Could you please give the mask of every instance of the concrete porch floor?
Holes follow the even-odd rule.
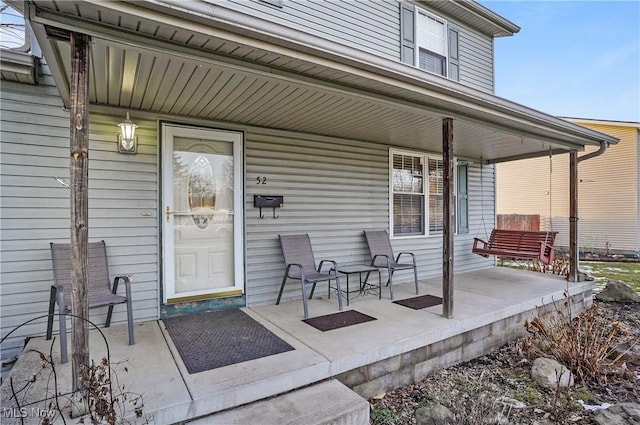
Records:
[[[126,326],[115,326],[103,330],[108,340],[112,364],[118,369],[127,368],[128,372],[118,372],[118,379],[127,391],[143,395],[145,415],[152,416],[154,424],[168,424],[186,421],[287,392],[443,341],[563,299],[566,290],[570,296],[585,293],[590,296],[591,282],[570,283],[558,276],[501,268],[493,268],[455,275],[454,319],[443,319],[441,305],[419,310],[414,310],[390,302],[388,288],[383,288],[382,300],[373,295],[352,298],[349,307],[376,318],[377,320],[326,332],[322,332],[302,322],[302,304],[300,300],[283,302],[279,306],[268,305],[245,308],[245,312],[294,347],[293,351],[190,375],[187,371],[161,321],[141,323],[135,326],[136,345],[128,347]],[[11,372],[15,379],[25,379],[41,366],[39,358],[28,350],[52,351],[54,360],[59,361],[58,344],[39,338],[33,338]],[[337,312],[337,299],[326,300],[326,287],[317,289],[317,295],[324,298],[309,301],[310,317]],[[91,358],[97,361],[106,355],[106,347],[97,331],[91,331]],[[70,363],[63,365],[56,364],[59,390],[66,393],[70,388]],[[431,278],[420,281],[420,293],[441,296],[441,278]],[[396,300],[415,296],[411,283],[395,285],[394,296]],[[472,358],[481,355],[485,348],[480,340],[466,346]],[[30,392],[31,401],[36,401],[44,391],[38,381]],[[6,407],[10,390],[7,379],[2,387],[2,405]],[[366,396],[374,389],[362,384],[355,390]],[[38,423],[37,418],[27,417],[25,423]],[[2,423],[13,423],[5,412]],[[32,405],[43,408],[43,402]],[[54,423],[63,423],[59,417]]]

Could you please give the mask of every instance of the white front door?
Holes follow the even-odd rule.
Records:
[[[164,124],[162,128],[163,152],[162,165],[163,183],[163,272],[164,290],[163,299],[167,303],[242,294],[244,284],[243,253],[242,153],[243,133]]]

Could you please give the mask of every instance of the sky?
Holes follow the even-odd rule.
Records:
[[[18,47],[22,46],[24,39],[24,20],[20,14],[7,6],[4,2],[0,1],[0,46],[10,48]]]
[[[570,117],[640,122],[640,0],[616,1],[556,1],[478,0],[482,4],[522,28],[515,36],[496,38],[495,46],[496,95],[552,115]]]

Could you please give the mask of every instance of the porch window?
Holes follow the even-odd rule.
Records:
[[[441,157],[425,154],[404,152],[392,150],[390,154],[391,170],[391,224],[393,236],[415,236],[441,234],[444,226],[443,207],[444,198],[443,193],[444,184],[443,177],[443,162]],[[468,232],[467,165],[457,165],[455,184],[457,194],[456,203],[456,221],[458,234]]]
[[[443,230],[443,161],[439,159],[428,158],[429,188],[429,233],[441,233]]]
[[[392,154],[392,180],[391,185],[392,189],[393,207],[392,215],[394,236],[425,235],[424,222],[425,188],[424,181],[424,156],[398,152]]]

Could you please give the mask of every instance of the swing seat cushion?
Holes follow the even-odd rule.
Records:
[[[501,258],[510,259],[537,259],[548,265],[553,262],[555,255],[554,241],[559,232],[530,231],[493,229],[488,242],[475,237],[472,252],[484,256],[495,255]]]

